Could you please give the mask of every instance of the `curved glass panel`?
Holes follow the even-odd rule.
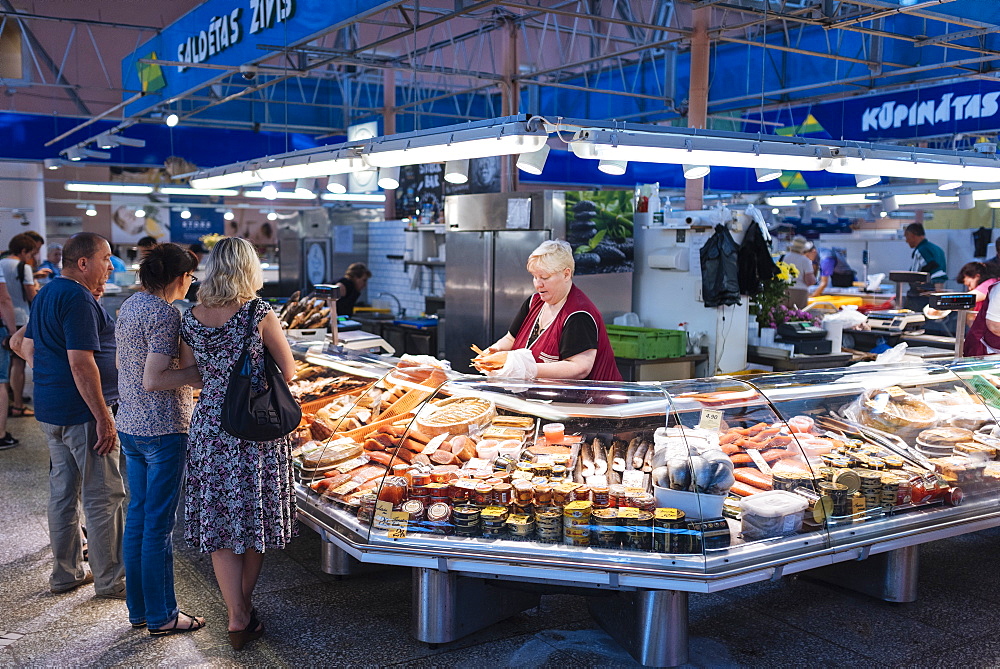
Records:
[[[821,502],[833,545],[864,543],[906,535],[914,535],[940,525],[991,513],[998,501],[998,479],[987,475],[987,464],[998,451],[981,443],[982,429],[992,432],[995,410],[984,405],[972,386],[972,380],[989,369],[965,365],[959,374],[942,365],[921,363],[909,365],[868,365],[832,370],[820,370],[755,377],[752,381],[790,426],[806,428],[797,434],[820,476]]]
[[[362,515],[365,520],[371,505],[370,543],[403,546],[417,552],[441,552],[485,559],[520,556],[546,563],[547,567],[612,564],[662,575],[666,570],[703,572],[702,548],[688,541],[682,519],[658,513],[654,486],[654,440],[667,427],[668,405],[664,391],[656,385],[558,381],[496,381],[464,377],[447,381],[412,415],[378,491],[363,502]]]
[[[816,492],[818,477],[809,444],[797,432],[801,426],[787,423],[763,394],[751,384],[741,380],[720,377],[663,383],[663,387],[670,394],[673,413],[671,423],[679,426],[668,431],[685,434],[692,465],[692,483],[686,492],[667,491],[670,496],[665,502],[687,503],[710,526],[706,529],[716,529],[721,517],[729,534],[717,533],[712,543],[705,542],[707,568],[712,571],[765,562],[772,559],[815,551],[830,546],[825,525],[814,516],[811,509],[819,496]],[[725,468],[705,469],[721,457],[726,457]],[[697,485],[699,471],[702,479],[715,475],[709,485]],[[675,452],[684,444],[671,443],[665,446]]]

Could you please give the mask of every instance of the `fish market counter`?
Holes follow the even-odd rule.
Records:
[[[341,355],[298,350],[301,362],[355,382],[307,404],[296,452],[298,518],[324,537],[324,570],[345,576],[370,563],[414,568],[414,637],[431,644],[448,642],[537,604],[539,593],[557,590],[593,595],[591,613],[640,663],[672,667],[687,661],[687,597],[804,571],[892,602],[915,599],[919,544],[1000,524],[1000,440],[994,432],[1000,396],[999,361],[980,359],[942,365],[871,366],[762,375],[738,380],[721,377],[650,384],[493,381],[385,358],[348,361]]]

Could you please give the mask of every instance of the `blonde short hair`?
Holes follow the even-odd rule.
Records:
[[[563,240],[548,240],[541,243],[529,256],[527,266],[530,271],[533,266],[554,273],[560,272],[565,269],[569,269],[572,276],[575,269],[575,261],[572,249],[569,243]]]
[[[253,244],[243,238],[225,237],[214,245],[206,263],[206,274],[197,292],[198,302],[207,307],[217,307],[234,304],[242,304],[256,297],[258,292],[263,286],[263,276],[260,262]]]

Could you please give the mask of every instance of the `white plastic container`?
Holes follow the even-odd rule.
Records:
[[[684,512],[687,519],[696,520],[722,518],[722,511],[725,495],[719,495],[701,494],[693,492],[675,490],[654,485],[654,495],[658,507],[675,508]]]
[[[801,529],[804,511],[808,506],[808,502],[805,498],[788,491],[772,490],[751,495],[743,498],[740,502],[741,509],[742,535],[745,540],[750,541],[777,537],[797,532]]]

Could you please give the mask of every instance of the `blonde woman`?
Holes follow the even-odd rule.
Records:
[[[188,444],[188,469],[186,481],[185,537],[189,545],[212,556],[213,567],[228,610],[230,643],[237,650],[264,633],[251,601],[266,550],[283,548],[293,535],[294,500],[290,445],[287,439],[265,442],[248,442],[232,436],[221,429],[222,407],[232,366],[247,342],[247,331],[251,329],[249,347],[256,371],[262,375],[264,347],[270,352],[288,382],[294,374],[294,360],[276,316],[265,302],[255,297],[263,284],[261,267],[253,245],[241,238],[224,238],[216,244],[208,258],[204,279],[197,293],[199,304],[183,315],[181,327],[182,344],[181,367],[195,363],[205,384],[191,420]]]

